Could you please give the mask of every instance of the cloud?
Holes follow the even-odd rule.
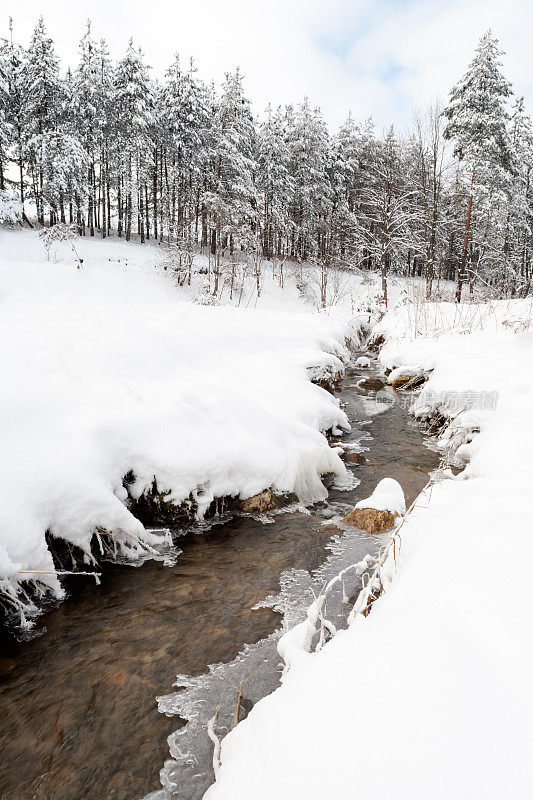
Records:
[[[106,37],[113,57],[121,57],[130,36],[142,47],[155,74],[162,75],[176,51],[186,59],[194,55],[203,78],[219,80],[239,64],[245,76],[247,90],[258,113],[270,102],[274,105],[300,101],[306,94],[313,104],[320,105],[329,124],[338,125],[350,109],[360,120],[372,115],[380,126],[402,125],[408,122],[415,107],[423,107],[439,96],[443,99],[464,70],[481,35],[491,26],[506,51],[504,70],[533,111],[533,75],[528,68],[529,34],[533,24],[533,4],[526,0],[461,0],[327,0],[269,0],[268,4],[245,0],[198,0],[194,3],[154,0],[148,4],[135,0],[120,2],[95,0],[90,4],[94,35]],[[25,0],[23,14],[16,0],[4,0],[5,24],[0,24],[0,35],[7,36],[7,14],[15,19],[15,39],[27,42],[39,13],[43,13],[64,65],[77,63],[77,43],[84,29],[86,13],[73,4],[49,0],[45,7],[37,0]]]

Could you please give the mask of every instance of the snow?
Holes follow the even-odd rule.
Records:
[[[414,366],[404,365],[392,369],[387,378],[387,383],[392,384],[395,379],[401,376],[404,377],[416,377],[420,375],[423,371],[422,367]]]
[[[530,643],[532,603],[527,571],[533,557],[530,492],[533,439],[530,417],[533,399],[531,300],[473,306],[442,304],[408,307],[389,313],[375,330],[387,338],[379,358],[384,368],[418,365],[431,374],[423,392],[413,395],[413,412],[421,418],[437,410],[451,421],[439,440],[442,451],[459,449],[465,469],[455,477],[448,469],[419,499],[389,551],[381,570],[385,589],[368,616],[352,612],[348,628],[337,632],[318,652],[305,652],[309,638],[288,652],[289,665],[280,688],[264,699],[222,742],[219,778],[205,796],[210,800],[253,800],[340,798],[407,799],[530,798],[532,781],[531,742],[533,649]],[[461,401],[476,392],[479,402],[462,411]],[[316,600],[309,612],[316,620]]]
[[[366,369],[370,367],[370,362],[369,358],[365,356],[361,356],[356,360],[355,365],[358,368],[362,368]]]
[[[377,485],[371,496],[358,502],[355,507],[361,509],[369,508],[381,511],[387,510],[400,515],[405,514],[406,509],[405,502],[405,497],[401,486],[396,480],[389,478],[383,478]]]
[[[80,270],[67,242],[47,260],[35,231],[0,231],[0,354],[4,383],[0,410],[2,513],[0,532],[0,591],[16,593],[21,580],[35,578],[60,597],[62,592],[45,538],[46,531],[88,552],[95,528],[112,532],[122,554],[132,557],[159,543],[160,537],[145,529],[127,508],[122,478],[132,469],[136,479],[128,489],[134,498],[150,488],[154,479],[176,504],[192,495],[202,516],[213,498],[231,495],[246,498],[270,487],[279,492],[294,492],[306,503],[326,498],[321,476],[332,472],[341,484],[348,474],[336,450],[329,447],[324,431],[350,427],[337,399],[309,379],[342,372],[348,355],[345,343],[351,332],[351,317],[341,313],[317,313],[289,289],[280,303],[275,287],[265,283],[259,308],[200,305],[191,301],[201,283],[180,291],[169,273],[156,268],[157,248],[78,239],[76,247],[85,264]]]

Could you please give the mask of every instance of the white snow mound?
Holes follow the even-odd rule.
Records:
[[[378,483],[371,496],[358,502],[354,507],[359,509],[370,508],[381,511],[389,510],[388,511],[402,515],[406,512],[405,496],[402,488],[398,481],[390,478],[384,478]]]

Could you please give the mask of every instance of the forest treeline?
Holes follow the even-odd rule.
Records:
[[[8,218],[16,202],[24,223],[31,224],[29,208],[40,226],[63,222],[76,224],[82,235],[163,240],[212,254],[216,271],[225,260],[242,257],[291,259],[315,262],[323,267],[380,269],[385,292],[387,272],[424,276],[430,297],[437,277],[456,280],[456,297],[476,283],[501,296],[523,296],[531,290],[533,130],[521,97],[515,97],[503,73],[498,42],[490,32],[483,37],[463,78],[452,88],[447,104],[415,115],[410,130],[400,136],[392,129],[379,134],[371,120],[357,121],[351,114],[335,133],[329,131],[320,111],[305,99],[298,105],[268,110],[255,120],[239,70],[227,74],[220,88],[202,81],[193,62],[184,65],[177,56],[161,80],[153,79],[142,52],[130,42],[123,58],[113,64],[104,40],[94,40],[89,23],[79,45],[79,65],[64,74],[42,17],[26,48],[6,39],[0,45],[0,221]]]

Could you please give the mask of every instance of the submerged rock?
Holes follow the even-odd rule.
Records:
[[[387,510],[379,510],[372,508],[354,508],[344,519],[345,522],[363,530],[369,533],[375,533],[385,531],[393,527],[398,514]]]
[[[375,377],[369,377],[358,382],[358,387],[364,389],[374,391],[379,391],[385,387],[384,381],[379,378]]]
[[[349,463],[360,464],[365,463],[366,459],[361,453],[355,452],[347,452],[343,454],[344,460]]]
[[[327,523],[329,524],[322,525],[316,528],[317,533],[324,535],[331,536],[329,537],[336,536],[341,536],[343,532],[338,526],[332,523]]]
[[[290,493],[279,495],[274,493],[274,491],[269,489],[246,499],[238,501],[238,506],[241,511],[245,513],[255,514],[259,514],[274,510],[297,500],[297,495]]]
[[[9,675],[15,670],[16,664],[15,660],[10,658],[0,658],[0,679]]]

